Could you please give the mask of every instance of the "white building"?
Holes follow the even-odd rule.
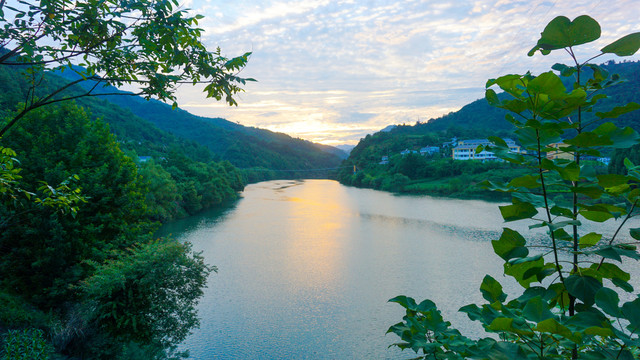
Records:
[[[486,150],[476,153],[476,148],[481,145],[486,146],[492,143],[486,139],[471,139],[469,140],[460,140],[456,146],[452,150],[452,158],[455,160],[498,160],[494,153]],[[520,153],[520,147],[511,139],[504,139],[508,146],[510,151],[516,153]]]
[[[418,152],[414,150],[405,149],[404,151],[400,152],[400,153],[403,157],[410,154],[417,154]]]
[[[432,155],[440,152],[440,148],[436,146],[428,146],[420,149],[420,154],[424,156],[427,155]]]

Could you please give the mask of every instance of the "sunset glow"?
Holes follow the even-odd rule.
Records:
[[[180,106],[198,115],[223,118],[249,126],[254,126],[287,133],[293,136],[332,145],[346,143],[355,144],[362,137],[392,124],[413,123],[441,116],[483,96],[485,80],[507,73],[532,71],[539,72],[564,59],[552,56],[527,58],[526,54],[547,22],[558,15],[574,18],[586,13],[600,22],[604,31],[601,38],[585,51],[591,55],[621,35],[638,30],[636,12],[628,10],[638,8],[635,0],[609,2],[575,1],[493,1],[487,0],[445,1],[361,2],[352,0],[280,1],[263,2],[252,0],[228,2],[194,0],[186,3],[195,12],[206,16],[200,23],[209,47],[220,46],[227,56],[235,56],[250,50],[253,54],[242,76],[255,78],[258,82],[248,84],[239,99],[239,106],[231,108],[204,97],[197,88],[182,87],[179,91]]]

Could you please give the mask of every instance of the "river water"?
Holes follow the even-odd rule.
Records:
[[[386,301],[401,294],[421,300],[427,298],[436,302],[447,320],[468,336],[479,334],[481,327],[456,311],[462,306],[483,301],[479,288],[484,274],[490,274],[503,283],[508,292],[517,288],[513,280],[502,276],[502,260],[493,253],[490,240],[498,238],[503,225],[497,204],[481,201],[395,195],[373,190],[347,187],[330,180],[307,180],[303,181],[270,181],[247,186],[240,200],[222,210],[218,209],[166,225],[161,230],[161,235],[171,234],[178,239],[192,242],[196,250],[202,251],[207,262],[218,267],[218,273],[210,276],[209,283],[199,307],[201,326],[184,342],[193,359],[403,359],[416,355],[408,350],[403,352],[387,346],[400,339],[394,334],[384,335],[388,327],[400,321],[403,315],[402,307]]]

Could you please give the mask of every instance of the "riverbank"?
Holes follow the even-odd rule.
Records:
[[[506,201],[510,200],[510,194],[502,193],[488,190],[479,184],[486,180],[494,182],[507,182],[516,177],[523,175],[527,170],[507,167],[474,173],[469,172],[451,176],[411,179],[403,174],[371,171],[371,169],[366,169],[357,174],[339,179],[340,183],[361,188],[367,188],[401,194],[426,195],[447,198],[469,200]]]

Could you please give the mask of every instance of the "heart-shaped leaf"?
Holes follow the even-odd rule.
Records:
[[[574,21],[570,21],[567,17],[559,16],[553,19],[545,28],[537,44],[529,51],[528,55],[533,56],[536,51],[540,50],[543,55],[547,55],[553,50],[561,49],[591,42],[599,38],[601,33],[600,25],[592,18],[586,15],[582,15],[574,19]]]

